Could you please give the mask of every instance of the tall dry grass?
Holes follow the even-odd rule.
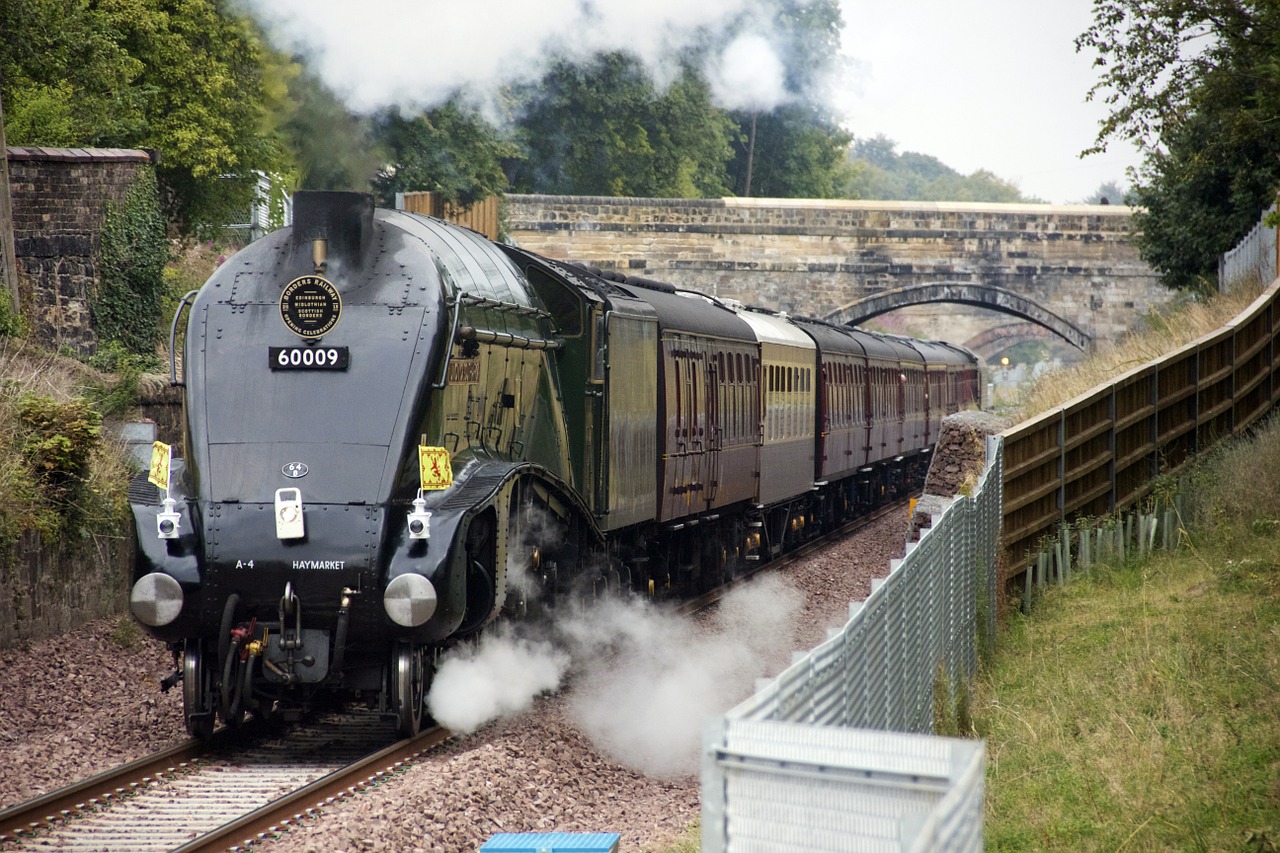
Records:
[[[1262,283],[1254,283],[1227,294],[1213,294],[1206,298],[1185,297],[1142,318],[1141,328],[1115,344],[1103,346],[1083,361],[1043,374],[1025,393],[1019,406],[1011,415],[1014,424],[1057,407],[1133,369],[1153,361],[1221,328],[1245,310],[1264,289]]]
[[[64,403],[79,397],[91,398],[101,395],[105,382],[101,373],[80,362],[48,352],[20,338],[0,337],[0,542],[11,540],[23,530],[35,529],[47,536],[55,536],[68,516],[74,514],[78,522],[96,529],[110,529],[120,524],[126,510],[125,487],[129,474],[123,444],[105,429],[92,455],[82,489],[78,492],[75,506],[50,506],[43,498],[38,477],[22,447],[28,430],[17,413],[19,398],[28,393]]]

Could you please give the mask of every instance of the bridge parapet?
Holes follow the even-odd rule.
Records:
[[[579,260],[774,309],[826,317],[857,300],[907,286],[951,282],[996,287],[1027,298],[1097,341],[1114,340],[1136,325],[1144,314],[1172,298],[1132,245],[1131,208],[1117,205],[1053,205],[725,198],[690,200],[508,195],[505,212],[508,233],[522,246],[555,257]]]

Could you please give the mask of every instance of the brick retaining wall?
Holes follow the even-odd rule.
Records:
[[[97,340],[90,323],[89,304],[99,282],[99,241],[104,218],[111,205],[122,205],[126,194],[141,170],[152,168],[153,160],[146,150],[70,148],[7,147],[16,262],[24,313],[30,323],[33,339],[50,348],[66,347],[81,355],[93,353]]]

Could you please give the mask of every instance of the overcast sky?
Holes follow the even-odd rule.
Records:
[[[1075,53],[1074,38],[1091,26],[1092,0],[840,0],[845,23],[844,48],[852,66],[839,96],[849,130],[861,138],[881,133],[898,143],[897,152],[914,151],[931,155],[965,175],[983,168],[1017,185],[1024,194],[1059,203],[1079,201],[1093,194],[1103,182],[1113,180],[1126,187],[1125,168],[1141,161],[1128,143],[1111,142],[1107,153],[1080,159],[1077,154],[1092,144],[1107,110],[1101,101],[1086,103],[1085,96],[1098,77],[1092,52]]]

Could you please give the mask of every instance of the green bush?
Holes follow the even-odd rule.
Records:
[[[22,317],[12,309],[9,300],[4,294],[0,292],[0,337],[20,337],[26,334],[26,325]]]
[[[16,401],[16,413],[27,431],[21,443],[21,452],[30,465],[44,501],[51,506],[70,512],[74,510],[76,499],[88,478],[90,461],[100,441],[102,417],[84,399],[77,399],[61,403],[51,398],[25,392]]]
[[[104,416],[122,415],[137,403],[140,379],[144,370],[159,368],[159,359],[154,356],[142,356],[129,352],[116,340],[99,347],[96,353],[85,360],[92,367],[109,375],[102,380],[91,382],[85,392],[98,412]]]
[[[164,270],[170,255],[155,176],[149,171],[143,171],[127,192],[123,205],[107,209],[101,234],[101,272],[99,289],[91,307],[94,328],[101,342],[117,342],[130,352],[145,356],[154,355],[159,337],[165,293]]]

